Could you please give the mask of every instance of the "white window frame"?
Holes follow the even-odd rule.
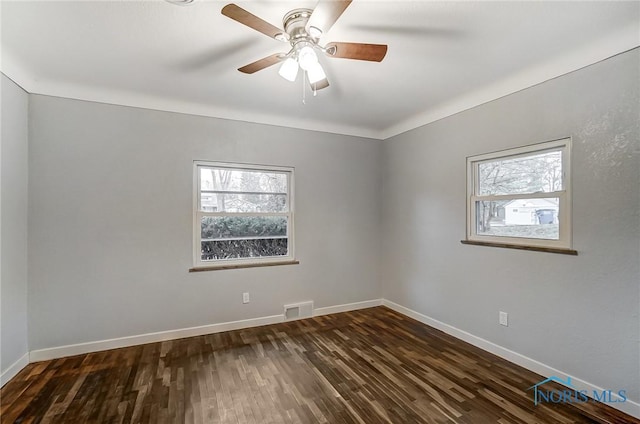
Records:
[[[496,152],[467,157],[467,241],[478,242],[557,249],[571,249],[572,244],[571,185],[571,137],[557,140],[530,145]],[[552,198],[559,198],[559,211],[558,215],[559,227],[559,240],[518,237],[495,236],[478,234],[476,226],[476,201],[508,200],[526,198]],[[558,191],[541,193],[523,193],[504,195],[479,195],[479,163],[490,162],[502,159],[508,159],[520,156],[527,156],[548,151],[558,151],[562,152],[563,189]]]
[[[295,258],[294,241],[294,212],[295,208],[294,197],[294,167],[289,167],[207,161],[194,161],[193,172],[193,264],[195,269],[225,267],[267,265],[292,262]],[[202,211],[200,207],[201,195],[199,167],[220,168],[247,171],[260,171],[285,173],[287,177],[287,198],[288,212],[252,212],[248,213],[214,212]],[[287,239],[288,255],[254,258],[207,260],[201,260],[201,218],[207,216],[284,216],[288,217],[287,232]]]

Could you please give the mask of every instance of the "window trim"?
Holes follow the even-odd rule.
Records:
[[[571,163],[572,137],[565,138],[482,154],[473,156],[467,157],[467,182],[466,205],[467,218],[466,223],[466,244],[473,244],[492,245],[498,247],[516,246],[521,247],[530,247],[534,250],[552,251],[557,250],[572,250],[572,205],[571,186],[572,182]],[[481,235],[477,233],[475,218],[476,214],[476,201],[485,199],[498,198],[505,200],[523,198],[548,198],[556,196],[559,200],[559,211],[558,215],[559,225],[559,240]],[[483,196],[476,194],[477,187],[478,167],[480,163],[522,156],[528,156],[538,152],[562,150],[563,189],[559,191],[542,193],[525,193],[509,195],[489,195]]]
[[[231,269],[278,265],[286,265],[298,263],[295,259],[295,218],[295,202],[294,167],[211,161],[193,160],[193,178],[192,189],[193,199],[192,203],[193,217],[193,246],[192,261],[193,267],[188,271],[193,272],[220,269]],[[225,168],[249,171],[267,171],[285,173],[287,177],[287,196],[288,212],[272,212],[263,214],[271,216],[277,215],[288,217],[287,234],[288,255],[257,258],[227,259],[207,261],[201,260],[201,216],[227,216],[228,214],[217,212],[204,212],[200,210],[199,205],[201,192],[199,171],[200,167]],[[260,213],[238,213],[237,215],[246,215],[251,216],[260,215]]]

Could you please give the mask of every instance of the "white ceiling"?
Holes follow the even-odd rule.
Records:
[[[583,2],[484,2],[381,1],[355,0],[321,42],[344,41],[389,44],[388,56],[380,63],[331,58],[322,58],[331,86],[302,103],[303,82],[290,83],[278,76],[278,65],[249,76],[238,72],[237,68],[273,53],[288,51],[287,46],[219,14],[226,2],[197,0],[189,6],[179,6],[163,1],[1,1],[2,71],[30,92],[58,96],[362,136],[383,139],[580,68],[640,45],[640,2],[595,1]],[[279,27],[284,13],[299,7],[315,7],[315,0],[283,1],[258,0],[236,4]]]

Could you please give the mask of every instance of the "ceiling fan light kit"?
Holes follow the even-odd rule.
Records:
[[[318,63],[318,59],[316,54],[313,49],[313,48],[308,45],[304,45],[303,47],[299,49],[297,53],[299,65],[303,70],[308,71],[314,64]]]
[[[291,58],[287,58],[282,65],[279,70],[279,75],[285,79],[289,81],[294,82],[296,79],[298,72],[298,64],[295,59]]]
[[[321,80],[326,79],[326,75],[321,65],[317,62],[316,62],[307,69],[307,76],[310,84],[315,84]],[[313,88],[317,89],[316,87]]]
[[[234,4],[228,4],[221,10],[222,14],[238,22],[281,42],[287,42],[291,45],[289,52],[269,56],[237,69],[241,72],[250,74],[266,68],[278,63],[283,62],[278,72],[284,79],[292,82],[296,80],[299,68],[303,69],[314,92],[329,86],[326,74],[318,59],[318,52],[330,57],[380,62],[385,57],[387,50],[387,45],[355,43],[333,42],[323,46],[319,44],[319,38],[329,30],[350,4],[352,0],[320,0],[314,9],[294,9],[285,14],[283,21],[284,31],[267,22]]]

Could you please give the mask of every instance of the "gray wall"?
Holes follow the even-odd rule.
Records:
[[[639,115],[640,56],[636,50],[392,138],[383,145],[383,207],[385,269],[383,273],[383,297],[604,388],[625,389],[632,400],[640,400],[639,304],[640,268],[640,144]],[[465,238],[465,157],[569,136],[573,137],[573,236],[577,257],[554,254],[464,245],[459,242]],[[498,310],[509,312],[509,327],[498,326]]]
[[[34,95],[30,100],[29,284],[30,350],[279,314],[284,304],[313,299],[317,308],[379,298],[381,290],[378,267],[379,207],[380,186],[378,182],[381,142],[337,135]],[[211,160],[288,166],[295,166],[296,250],[300,265],[192,273],[187,272],[192,265],[192,160]],[[241,293],[249,291],[252,302],[243,306]]]
[[[28,141],[28,94],[3,74],[1,74],[1,154],[0,175],[1,233],[0,295],[1,301],[0,310],[0,369],[3,373],[10,366],[28,352],[27,335],[27,231]]]
[[[626,389],[632,400],[639,401],[640,209],[639,54],[637,50],[381,142],[364,139],[41,96],[29,97],[29,350],[283,313],[282,304],[311,299],[322,307],[383,297],[605,388]],[[466,156],[565,137],[573,137],[573,167],[574,247],[580,252],[578,257],[461,245],[465,232],[465,160]],[[192,161],[196,159],[296,166],[296,244],[300,265],[191,274]],[[2,102],[11,104],[11,116],[3,115],[2,206],[3,221],[2,338],[11,333],[4,324],[14,322],[19,343],[3,344],[3,370],[6,346],[17,347],[15,356],[25,352],[25,284],[16,284],[15,303],[5,296],[5,211],[5,196],[17,195],[20,207],[11,230],[24,233],[26,150],[26,95],[10,83]],[[16,135],[16,161],[5,167],[6,121]],[[16,167],[17,181],[5,192],[5,173]],[[509,312],[510,327],[497,324],[498,310]],[[241,305],[241,292],[250,291],[252,303]],[[5,300],[18,310],[5,318]],[[21,261],[27,248],[23,242],[16,251]],[[22,264],[15,275],[24,276],[27,270]]]

